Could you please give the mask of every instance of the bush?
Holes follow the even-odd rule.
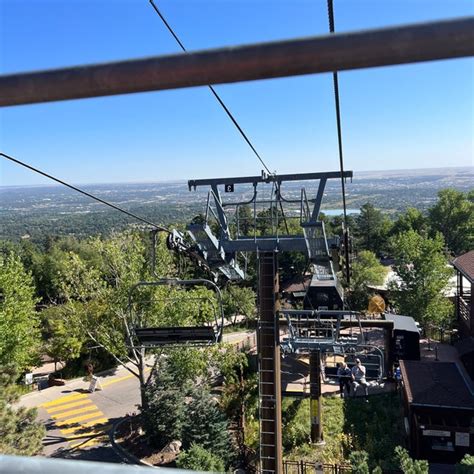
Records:
[[[461,461],[460,464],[456,465],[456,473],[459,474],[472,474],[474,471],[474,456],[469,454],[466,454]]]
[[[350,454],[349,459],[351,466],[353,474],[369,474],[368,458],[369,458],[367,452],[363,451],[355,451]]]
[[[400,446],[395,447],[395,456],[399,464],[400,468],[404,474],[428,474],[429,468],[429,463],[425,460],[413,460],[409,455],[408,451]]]
[[[224,472],[225,468],[224,462],[216,455],[207,450],[200,445],[193,443],[188,450],[180,454],[176,462],[178,468],[196,471],[201,471]]]

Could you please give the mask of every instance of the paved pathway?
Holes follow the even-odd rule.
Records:
[[[102,389],[89,394],[89,383],[80,379],[72,380],[64,386],[52,387],[25,395],[21,398],[20,405],[27,407],[36,407],[38,411],[38,419],[44,423],[47,432],[43,442],[44,449],[42,453],[46,456],[115,462],[121,462],[109,444],[108,432],[113,423],[128,413],[136,412],[140,401],[140,395],[138,379],[123,367],[99,378]]]

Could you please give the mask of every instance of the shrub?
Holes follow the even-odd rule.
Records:
[[[224,462],[216,455],[207,450],[200,445],[192,443],[188,451],[185,451],[179,455],[176,463],[178,468],[197,471],[201,471],[224,472],[225,468]]]

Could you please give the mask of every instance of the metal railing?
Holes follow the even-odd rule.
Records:
[[[75,460],[69,460],[53,458],[16,456],[0,455],[0,472],[3,474],[45,473],[52,474],[83,474],[86,472],[95,472],[103,474],[130,474],[145,470],[150,468],[144,466],[130,465],[102,462]],[[160,468],[161,472],[173,474],[196,472],[187,470],[176,469]]]

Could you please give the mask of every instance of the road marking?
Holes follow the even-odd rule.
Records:
[[[90,422],[82,423],[82,424],[75,427],[73,427],[65,429],[61,429],[62,434],[70,434],[85,428],[93,427],[99,425],[100,429],[106,430],[106,429],[110,428],[110,425],[108,425],[100,426],[101,423],[105,423],[109,420],[106,418],[101,418]]]
[[[70,443],[70,447],[73,448],[83,448],[98,444],[108,440],[108,436],[98,436],[87,441],[83,440],[79,442],[74,443]]]
[[[91,403],[91,404],[87,405],[83,407],[72,410],[66,411],[61,413],[57,413],[49,416],[53,419],[53,420],[70,417],[70,416],[91,411],[97,411],[98,409],[96,405]]]
[[[86,438],[88,438],[101,435],[106,435],[107,431],[111,428],[112,425],[103,425],[98,429],[86,431],[79,433],[73,434],[73,435],[66,438],[67,441],[71,442],[80,440]]]
[[[128,374],[128,375],[111,380],[107,381],[101,382],[102,387],[105,387],[118,382],[135,377],[136,376],[132,374]]]
[[[86,398],[75,402],[57,406],[53,406],[53,407],[47,409],[48,413],[52,413],[57,412],[71,408],[72,408],[87,404],[92,403],[92,400]]]
[[[59,423],[55,422],[57,426],[66,426],[69,424],[73,423],[77,423],[81,421],[90,419],[101,416],[103,417],[104,415],[101,411],[97,410],[96,412],[69,419],[65,420],[63,420]]]
[[[62,397],[53,401],[47,402],[40,405],[42,407],[46,408],[67,403],[71,401],[80,399],[84,398],[88,398],[86,394],[78,393]]]

